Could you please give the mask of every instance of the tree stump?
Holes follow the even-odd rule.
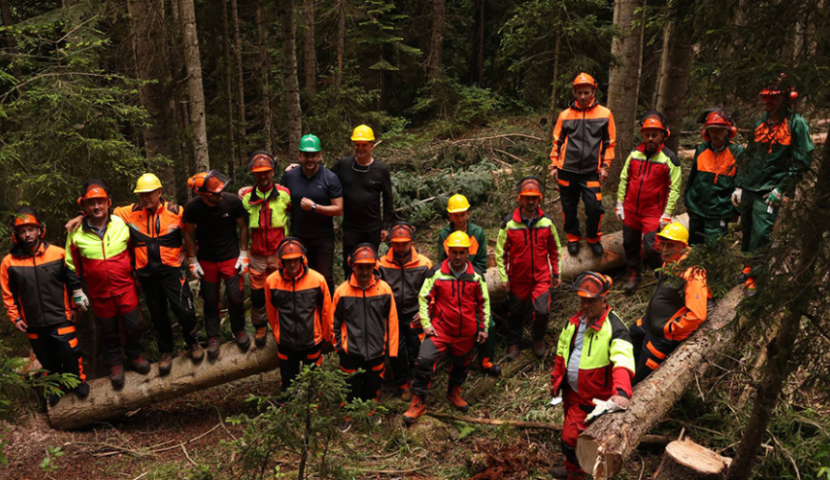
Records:
[[[656,476],[657,480],[723,480],[728,469],[731,459],[723,457],[716,453],[688,439],[680,441],[673,441],[666,448],[662,464]]]

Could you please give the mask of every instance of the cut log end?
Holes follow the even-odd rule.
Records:
[[[731,460],[720,455],[690,440],[672,441],[666,448],[663,463],[656,477],[657,479],[674,480],[720,480],[724,479]]]
[[[593,476],[594,480],[606,480],[610,478],[622,468],[623,459],[621,455],[613,449],[604,448],[596,438],[582,436],[577,444],[577,457],[581,466],[589,472],[593,472]],[[585,467],[590,465],[593,469],[589,470]]]

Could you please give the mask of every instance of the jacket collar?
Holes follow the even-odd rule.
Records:
[[[594,97],[592,102],[588,107],[584,109],[580,108],[576,100],[577,99],[571,99],[568,104],[571,109],[579,111],[587,111],[592,109],[598,106],[598,102],[596,98],[597,97]]]
[[[513,221],[520,223],[524,223],[521,213],[521,207],[519,207],[514,210],[513,217]],[[534,223],[544,215],[543,209],[537,207],[537,212],[536,216],[531,223]]]
[[[273,192],[277,191],[277,184],[272,182],[272,186],[267,192],[263,192],[259,190],[259,186],[255,184],[252,189],[251,193],[250,202],[252,205],[264,202],[264,201],[268,200]]]
[[[400,266],[403,268],[407,268],[416,265],[419,261],[419,255],[413,246],[411,249],[411,254],[410,258],[408,262],[402,265],[395,260],[393,248],[390,248],[385,255],[385,260],[391,264]]]
[[[355,273],[352,273],[349,278],[348,282],[350,286],[356,289],[363,290],[363,288],[359,286]],[[370,289],[377,285],[378,279],[378,274],[376,269],[369,284],[369,286],[364,290],[369,290]]]
[[[10,250],[10,254],[15,257],[20,258],[35,257],[40,255],[44,253],[49,244],[46,240],[40,240],[34,254],[30,254],[22,244],[15,242]]]
[[[157,208],[153,211],[152,212],[148,211],[148,213],[155,214],[160,214],[163,210],[165,207],[166,201],[164,197],[162,195],[159,200],[159,204]]]
[[[285,273],[283,268],[279,269],[280,274],[283,279],[290,282],[293,281],[298,281],[304,277],[307,274],[308,270],[308,266],[304,264],[303,263],[302,269],[299,275],[295,278],[288,277]]]
[[[610,305],[609,305],[598,319],[587,325],[591,328],[597,331],[601,330],[607,317],[611,310]],[[569,319],[570,323],[578,327],[581,320],[580,319],[583,315],[583,311],[581,310]]]
[[[442,262],[441,266],[441,270],[442,274],[448,275],[452,275],[452,270],[449,265],[449,259],[447,258]],[[467,275],[471,275],[475,273],[471,262],[468,259],[465,274]]]
[[[646,158],[650,158],[654,156],[659,155],[663,150],[665,146],[666,145],[662,142],[656,152],[651,155],[648,154],[645,150],[645,142],[639,144],[636,148],[636,150],[643,154]]]

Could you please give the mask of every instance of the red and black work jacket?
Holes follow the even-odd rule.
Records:
[[[81,283],[77,276],[65,265],[65,250],[42,240],[32,256],[21,244],[15,244],[0,266],[0,283],[5,310],[10,321],[15,322],[20,319],[24,320],[30,328],[45,327],[66,322],[71,316],[71,304],[68,291],[81,288]]]
[[[391,287],[377,276],[373,275],[370,285],[364,289],[358,285],[356,277],[353,273],[347,282],[342,283],[336,290],[333,299],[333,328],[335,340],[334,344],[337,351],[367,360],[371,360],[384,356],[397,357],[398,351],[399,333],[397,311],[394,295]]]
[[[520,207],[504,219],[498,236],[496,248],[496,261],[501,281],[527,285],[542,284],[551,284],[551,275],[559,276],[559,240],[555,225],[552,220],[539,208],[535,217],[526,224],[521,215]]]
[[[381,278],[391,286],[394,293],[399,321],[410,321],[419,309],[418,296],[426,278],[433,265],[429,259],[419,253],[412,247],[410,259],[406,264],[401,264],[395,261],[394,253],[391,248],[386,255],[381,258],[378,268]],[[419,322],[417,327],[421,327]]]
[[[478,332],[486,330],[486,323],[490,316],[490,304],[488,290],[483,276],[476,272],[469,260],[465,273],[458,277],[452,272],[447,258],[425,281],[419,296],[421,324],[424,329],[431,327],[442,334],[454,337],[474,337]]]
[[[332,339],[332,304],[325,277],[304,265],[301,274],[295,278],[287,277],[281,269],[268,276],[265,285],[265,294],[267,301],[267,314],[277,345],[297,351],[308,349]]]
[[[682,179],[682,169],[677,155],[671,150],[663,145],[654,153],[649,155],[644,148],[646,144],[642,143],[630,153],[625,162],[621,173],[618,191],[618,202],[623,203],[624,211],[626,216],[633,215],[641,217],[659,217],[664,214],[672,215],[680,194]]]
[[[707,285],[705,270],[694,266],[687,269],[679,275],[672,275],[664,271],[659,274],[659,279],[642,319],[643,326],[654,336],[676,341],[682,341],[692,334],[706,320],[708,309],[715,305]]]
[[[183,239],[182,208],[161,198],[159,206],[152,212],[148,211],[140,204],[136,203],[128,206],[116,208],[113,213],[121,218],[129,226],[129,230],[134,249],[136,274],[140,276],[146,276],[167,271],[180,269],[184,260]]]

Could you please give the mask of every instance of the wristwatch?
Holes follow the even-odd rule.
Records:
[[[312,211],[316,211],[316,209],[318,205],[315,203],[317,202],[313,203],[312,207]]]

